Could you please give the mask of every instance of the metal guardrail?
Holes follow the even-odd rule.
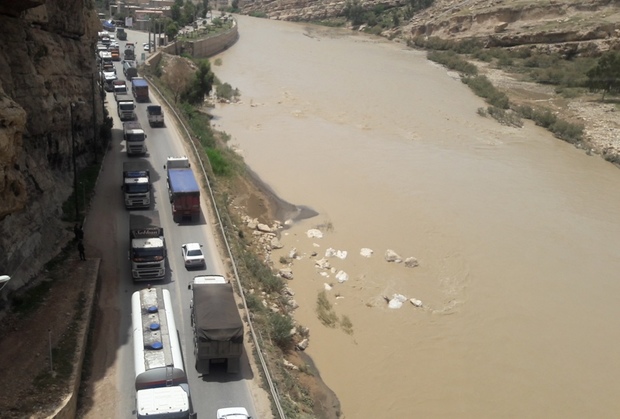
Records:
[[[257,334],[251,321],[250,314],[244,294],[235,260],[225,233],[221,217],[209,179],[203,162],[199,154],[195,144],[189,131],[176,111],[157,87],[150,78],[145,76],[145,78],[155,90],[161,100],[165,102],[183,129],[194,151],[194,155],[198,160],[209,191],[211,202],[220,227],[222,237],[229,256],[234,274],[243,303],[246,314],[247,321],[251,332],[252,339],[256,349],[257,354],[277,410],[279,415],[280,419],[286,419],[285,415],[280,402],[279,393],[272,379],[267,365],[264,358],[257,336]]]

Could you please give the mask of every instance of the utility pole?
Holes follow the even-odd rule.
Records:
[[[73,114],[73,110],[76,104],[74,101],[70,105],[70,112],[71,134],[72,153],[73,173],[74,188],[74,192],[75,216],[75,221],[79,223],[79,210],[78,187],[78,182],[76,162],[75,147],[75,134]]]
[[[92,103],[93,135],[94,152],[94,156],[95,164],[98,160],[98,153],[99,143],[98,132],[99,134],[97,119],[96,114],[97,116],[96,107],[96,87],[95,89],[96,79],[95,74],[93,74],[92,81]]]

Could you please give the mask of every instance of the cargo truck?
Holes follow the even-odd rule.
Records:
[[[147,116],[150,127],[164,127],[164,113],[160,105],[148,105],[147,108]]]
[[[136,281],[164,279],[166,271],[166,260],[167,252],[164,237],[164,231],[160,223],[158,211],[139,211],[130,213],[129,227],[130,255],[132,274],[132,278]]]
[[[120,101],[124,101],[131,100],[129,97],[126,82],[123,80],[115,80],[113,83],[113,89],[114,97],[117,102]]]
[[[188,287],[192,292],[192,297],[190,302],[191,322],[194,334],[195,369],[201,374],[209,374],[211,363],[226,363],[226,369],[228,373],[238,373],[240,368],[240,360],[243,350],[244,327],[235,301],[233,288],[231,283],[226,281],[224,277],[218,275],[196,276]]]
[[[117,109],[118,115],[121,121],[130,121],[134,120],[136,116],[134,111],[135,107],[134,101],[126,98],[124,99],[117,100]]]
[[[123,134],[125,142],[126,150],[128,155],[142,155],[146,153],[147,149],[145,139],[146,141],[147,136],[138,121],[133,121],[129,122],[123,122]]]
[[[148,85],[147,81],[143,78],[139,77],[133,77],[131,81],[132,87],[132,93],[137,103],[138,102],[149,102],[149,94]]]
[[[163,166],[167,171],[167,181],[169,197],[174,221],[179,223],[188,218],[193,222],[199,221],[200,215],[200,189],[194,175],[187,157],[168,157],[167,164]]]
[[[148,161],[143,160],[123,162],[123,183],[122,188],[124,195],[124,201],[126,209],[145,208],[149,208],[151,200],[150,197],[151,192],[150,173]]]
[[[172,305],[169,291],[158,287],[150,287],[133,293],[131,301],[135,375],[136,413],[138,419],[194,419],[198,416],[193,410],[191,396],[183,361],[180,341],[174,318]]]

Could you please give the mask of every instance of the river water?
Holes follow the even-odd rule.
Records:
[[[242,153],[247,163],[283,200],[317,210],[318,216],[297,222],[282,234],[283,249],[273,253],[274,262],[295,248],[299,258],[292,263],[297,322],[310,328],[310,354],[325,381],[339,396],[344,418],[430,417],[435,418],[616,418],[620,409],[620,326],[620,216],[620,171],[598,157],[591,157],[530,124],[521,129],[504,127],[475,113],[484,103],[450,73],[426,60],[424,54],[396,43],[343,30],[239,16],[240,38],[236,45],[211,60],[215,75],[241,91],[242,103],[216,107],[214,126],[231,134],[230,144]],[[333,288],[326,292],[336,314],[352,321],[353,333],[322,325],[316,316],[316,299],[327,283]],[[421,308],[407,302],[399,309],[389,309],[384,298],[397,294],[423,301]],[[387,249],[419,261],[418,268],[385,261],[384,255]],[[348,252],[346,258],[330,257],[331,271],[314,267],[329,248]],[[323,230],[323,238],[309,238],[306,232],[314,227]],[[339,284],[335,272],[343,270],[349,279]],[[360,255],[362,247],[374,250],[371,258]]]

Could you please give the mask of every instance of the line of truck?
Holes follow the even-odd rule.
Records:
[[[173,313],[169,290],[150,286],[132,294],[132,325],[133,331],[136,403],[136,415],[138,419],[196,419],[197,415],[193,408],[186,371],[182,357],[181,345]],[[244,326],[236,303],[232,284],[220,275],[201,275],[194,278],[188,287],[191,291],[190,307],[196,371],[202,375],[209,374],[213,363],[225,363],[227,372],[232,374],[240,372],[240,360],[243,353]],[[129,213],[129,254],[132,279],[136,281],[151,281],[164,279],[167,275],[168,255],[163,227],[157,210],[152,209],[152,165],[145,159],[133,158],[123,163],[122,183],[121,187],[125,206]],[[188,220],[194,222],[200,219],[200,188],[187,156],[167,158],[164,166],[173,220],[178,223]],[[123,136],[128,156],[147,154],[146,140],[147,136],[136,117],[134,100],[128,99],[126,82],[118,82],[113,85],[118,114],[123,123]],[[217,418],[251,419],[246,409],[241,407],[230,407],[217,410]],[[148,124],[154,127],[164,126],[163,112],[159,105],[148,105],[147,111]],[[131,82],[134,99],[141,95],[148,101],[148,85],[144,79],[134,77]],[[146,94],[140,93],[140,89],[146,90]]]

